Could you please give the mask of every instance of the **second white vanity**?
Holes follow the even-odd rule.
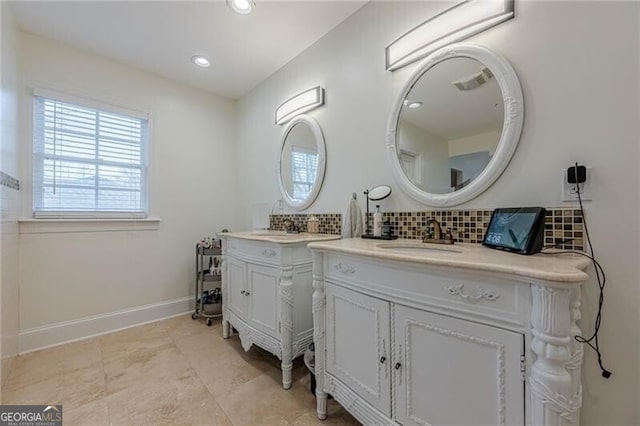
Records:
[[[276,231],[222,233],[224,259],[222,284],[223,298],[223,337],[229,338],[232,326],[238,332],[243,348],[247,351],[254,344],[276,355],[282,362],[283,387],[288,390],[291,386],[292,360],[301,355],[312,341],[312,300],[311,253],[306,247],[309,242],[341,238],[336,235],[309,234],[305,233],[292,234]]]
[[[559,255],[525,256],[497,251],[475,245],[438,246],[408,240],[383,243],[369,240],[348,239],[339,241],[317,242],[308,245],[313,253],[313,302],[318,418],[326,418],[326,398],[329,393],[363,424],[438,425],[442,424],[543,425],[578,425],[581,400],[580,371],[583,347],[573,337],[581,333],[576,323],[580,316],[580,286],[588,277],[583,271],[590,262],[583,257]]]

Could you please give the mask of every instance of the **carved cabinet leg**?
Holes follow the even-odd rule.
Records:
[[[529,379],[531,392],[531,424],[536,425],[569,425],[576,424],[577,412],[581,404],[580,398],[575,394],[580,378],[570,372],[571,361],[579,349],[571,341],[576,329],[572,326],[576,316],[570,309],[576,307],[571,302],[575,293],[573,288],[556,288],[538,285],[531,285],[533,301],[531,324],[532,328],[532,337],[531,348],[536,356]]]
[[[290,389],[292,385],[292,361],[290,355],[288,358],[283,355],[281,364],[283,388],[286,390]]]
[[[327,394],[318,390],[316,390],[317,415],[319,420],[325,420],[327,417]]]
[[[279,287],[280,291],[281,309],[280,321],[282,349],[281,364],[283,387],[285,389],[290,389],[292,385],[293,329],[293,303],[294,299],[293,292],[293,281],[292,276],[293,272],[292,268],[286,268],[283,272]]]
[[[227,295],[229,294],[228,273],[228,269],[227,262],[225,258],[223,258],[221,269],[222,267],[221,292],[223,296],[222,301],[222,331],[224,339],[228,339],[231,335],[231,325],[227,319]],[[227,241],[225,238],[222,242],[222,250],[225,254],[227,250]]]
[[[581,317],[581,287],[577,287],[571,291],[571,357],[566,366],[572,379],[572,387],[571,391],[572,399],[577,408],[581,408],[582,400],[581,368],[583,357],[583,344],[574,339],[583,333],[577,324]],[[574,425],[580,425],[579,409],[576,411],[572,419]]]
[[[317,415],[319,419],[324,420],[327,416],[327,395],[324,390],[325,339],[325,308],[326,304],[325,295],[325,286],[323,278],[323,255],[314,251],[313,256],[313,285],[314,291],[312,299],[312,305],[314,329],[313,335],[315,351],[315,367],[316,389]]]
[[[227,339],[229,338],[231,333],[230,332],[231,327],[230,323],[223,318],[222,322],[223,338]]]

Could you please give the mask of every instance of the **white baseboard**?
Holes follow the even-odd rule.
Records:
[[[101,335],[183,314],[193,309],[193,297],[185,297],[164,302],[146,305],[69,321],[46,325],[21,331],[19,335],[19,355],[46,348]]]

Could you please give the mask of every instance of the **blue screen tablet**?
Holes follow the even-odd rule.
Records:
[[[539,252],[542,247],[544,232],[544,225],[545,209],[540,207],[527,207],[523,208],[499,208],[494,211],[483,241],[483,245],[489,247],[522,254],[533,254]]]

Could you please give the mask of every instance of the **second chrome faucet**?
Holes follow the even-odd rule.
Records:
[[[298,226],[291,220],[288,219],[283,222],[284,230],[288,233],[292,233],[296,234],[300,232]]]

